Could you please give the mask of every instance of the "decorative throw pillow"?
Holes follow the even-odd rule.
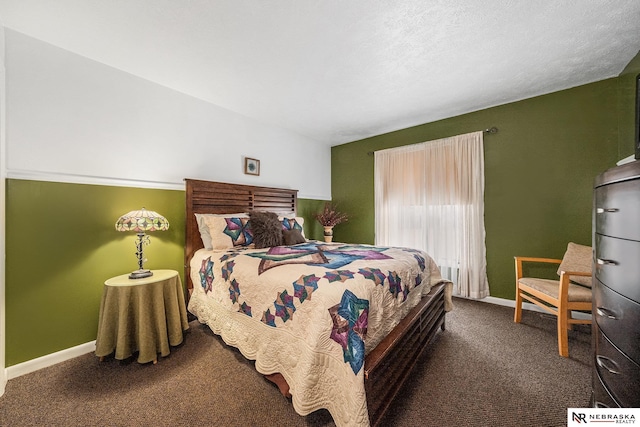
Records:
[[[203,214],[195,213],[195,215],[201,237],[205,249],[209,250],[213,249],[212,238],[209,229],[205,221],[207,217],[229,217],[244,218],[248,218],[248,215],[244,213],[230,214]]]
[[[253,235],[253,240],[256,248],[265,248],[282,245],[282,224],[278,219],[277,213],[269,212],[253,211],[249,213],[250,217],[250,225]]]
[[[570,242],[568,245],[567,250],[557,271],[559,276],[562,271],[580,272],[591,273],[592,271],[592,249],[590,246],[586,246]],[[588,287],[592,287],[592,280],[591,276],[570,276],[571,281]]]
[[[251,244],[253,240],[253,236],[251,231],[248,217],[227,217],[205,216],[204,221],[209,231],[212,249],[216,250],[233,248],[235,246],[247,246]]]
[[[282,226],[283,230],[291,230],[296,229],[300,231],[304,238],[304,231],[303,227],[304,223],[304,217],[282,217],[282,216],[278,219],[282,221]]]
[[[284,244],[288,246],[307,242],[303,236],[300,230],[296,229],[292,229],[290,230],[283,230],[282,232]]]

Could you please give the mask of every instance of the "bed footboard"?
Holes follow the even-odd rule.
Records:
[[[367,397],[367,404],[371,426],[378,426],[385,413],[389,408],[394,398],[410,375],[412,369],[429,343],[438,332],[438,328],[445,329],[444,284],[440,284],[433,287],[430,292],[394,329],[385,339],[368,354],[365,360],[365,389]]]
[[[365,388],[369,416],[371,426],[378,426],[393,400],[409,376],[413,368],[428,345],[440,328],[445,330],[445,311],[444,284],[438,284],[426,295],[392,331],[389,335],[378,344],[365,358]],[[283,376],[279,373],[263,376],[276,385],[285,397],[290,397],[289,386]]]

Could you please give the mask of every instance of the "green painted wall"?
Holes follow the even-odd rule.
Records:
[[[305,236],[310,239],[323,241],[323,229],[319,222],[315,218],[315,214],[321,212],[324,206],[325,201],[312,199],[298,199],[298,204],[297,208],[298,216],[305,218],[304,227]]]
[[[618,108],[619,114],[618,118],[619,142],[619,158],[624,158],[633,154],[638,131],[636,119],[636,81],[637,77],[640,73],[640,51],[625,68],[618,78]]]
[[[129,211],[143,207],[159,212],[170,221],[170,230],[151,234],[151,244],[145,247],[146,268],[168,268],[182,272],[184,239],[184,192],[178,191],[59,183],[8,179],[7,184],[6,221],[6,364],[9,366],[64,349],[95,340],[97,328],[99,306],[104,280],[137,269],[135,253],[135,233],[116,232],[114,225],[119,216]]]
[[[488,276],[492,296],[511,299],[515,297],[513,255],[561,257],[568,241],[591,244],[591,230],[592,185],[595,175],[615,165],[618,158],[618,78],[595,83],[418,126],[338,146],[332,147],[332,197],[344,210],[353,215],[353,219],[336,230],[340,241],[374,243],[374,190],[373,177],[374,157],[367,152],[442,138],[497,126],[498,134],[485,134],[485,217]]]
[[[185,196],[183,191],[59,183],[8,179],[7,184],[6,221],[6,365],[10,366],[61,350],[95,340],[103,285],[106,279],[138,269],[135,254],[135,234],[116,232],[114,225],[119,216],[129,211],[143,207],[159,212],[170,221],[170,230],[151,234],[151,244],[145,247],[146,267],[153,269],[169,268],[179,271],[184,283],[183,264],[185,209]],[[310,238],[322,239],[322,230],[312,216],[322,207],[322,201],[299,199],[299,214],[305,217],[305,233]]]

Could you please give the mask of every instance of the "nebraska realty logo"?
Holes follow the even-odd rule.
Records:
[[[636,424],[636,421],[640,415],[640,408],[569,408],[567,415],[567,427],[578,426],[584,426],[590,424],[606,425],[609,424]]]

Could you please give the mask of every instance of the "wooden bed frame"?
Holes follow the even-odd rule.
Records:
[[[439,329],[445,330],[444,285],[433,286],[431,291],[365,358],[365,388],[370,421],[372,426],[379,425],[384,415],[426,348]],[[214,213],[218,214],[248,212],[252,210],[272,211],[284,214],[288,213],[295,216],[297,209],[297,190],[253,186],[186,179],[186,207],[185,278],[187,286],[187,303],[193,289],[189,265],[194,253],[203,246],[194,213]],[[277,385],[283,395],[290,396],[288,385],[281,374],[274,374],[265,377]]]

